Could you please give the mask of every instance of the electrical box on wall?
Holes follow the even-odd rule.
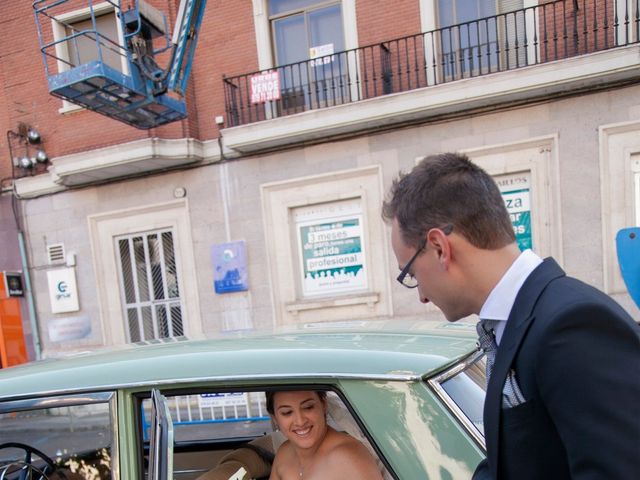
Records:
[[[7,272],[3,272],[5,285],[6,287],[7,297],[24,297],[24,292],[23,281],[21,272]]]

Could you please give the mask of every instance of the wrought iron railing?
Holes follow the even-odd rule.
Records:
[[[390,94],[587,54],[639,42],[640,0],[559,0],[383,42],[261,71],[223,78],[227,126],[235,126]]]

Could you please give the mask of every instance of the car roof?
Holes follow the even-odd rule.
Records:
[[[79,354],[63,358],[49,359],[0,370],[0,399],[21,398],[59,393],[83,392],[150,385],[176,385],[204,380],[231,382],[274,379],[362,378],[369,379],[413,380],[439,370],[473,350],[475,346],[475,331],[472,324],[459,323],[453,324],[425,322],[367,322],[363,321],[297,325],[272,332],[234,332],[211,339],[201,340],[175,339],[127,345],[105,351]]]

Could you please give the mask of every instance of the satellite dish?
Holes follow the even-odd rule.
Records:
[[[618,261],[621,273],[626,285],[628,292],[640,309],[640,227],[632,227],[619,230],[616,236],[616,242]]]

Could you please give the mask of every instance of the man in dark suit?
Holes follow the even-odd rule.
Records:
[[[494,180],[462,154],[442,154],[426,158],[409,173],[396,180],[383,207],[383,217],[391,223],[392,245],[401,270],[398,281],[409,288],[417,287],[420,301],[437,305],[450,322],[475,314],[479,315],[478,332],[481,345],[487,354],[488,382],[484,413],[484,422],[487,457],[476,469],[473,479],[553,480],[558,479],[611,480],[640,478],[640,328],[620,306],[603,293],[575,279],[568,277],[553,259],[542,260],[530,250],[520,252],[504,202]]]

